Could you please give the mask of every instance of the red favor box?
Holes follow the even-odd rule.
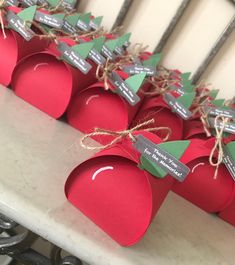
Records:
[[[219,213],[219,217],[225,221],[229,223],[234,226],[235,226],[235,199],[233,199],[232,203],[225,209],[221,212]]]
[[[204,139],[204,140],[208,139],[207,135],[206,134],[201,120],[191,119],[193,120],[184,121],[184,125],[183,136],[184,139],[191,139],[195,138],[200,139]]]
[[[75,168],[69,176],[65,186],[65,192],[68,199],[74,206],[80,210],[112,238],[121,245],[128,246],[135,244],[143,237],[151,222],[163,202],[173,183],[172,177],[168,176],[162,179],[155,178],[147,172],[138,167],[140,155],[133,147],[130,139],[125,139],[120,143],[100,152],[90,159],[84,162]],[[161,139],[151,133],[139,132],[155,143],[160,143]]]
[[[67,115],[68,121],[70,125],[79,130],[85,133],[89,133],[93,131],[95,127],[115,131],[126,130],[129,126],[136,113],[141,105],[143,97],[142,91],[147,90],[149,86],[146,82],[139,91],[138,96],[142,99],[139,103],[132,107],[122,96],[120,96],[116,93],[110,89],[109,90],[105,90],[104,82],[98,82],[79,92],[75,95],[68,108]],[[100,137],[95,135],[94,139],[99,142],[103,144],[109,143],[113,138],[113,136],[104,136]],[[120,77],[124,80],[130,76],[126,73],[121,71],[116,71]]]
[[[190,172],[185,181],[181,183],[176,182],[173,187],[173,191],[199,207],[207,212],[214,213],[220,212],[228,206],[231,202],[235,195],[235,183],[230,174],[223,163],[219,167],[218,174],[216,179],[214,178],[215,168],[209,164],[209,157],[215,140],[211,139],[206,141],[197,139],[191,139],[190,149],[189,147],[184,154],[185,160],[186,165],[190,168]]]
[[[95,76],[96,66],[90,59],[86,60],[93,66],[89,73],[85,75],[81,71],[62,60],[58,60],[59,52],[56,52],[53,46],[51,50],[33,54],[21,60],[15,69],[12,82],[12,86],[17,96],[18,96],[46,113],[56,119],[62,116],[66,110],[73,95],[78,91],[86,87],[95,82]],[[71,40],[67,40],[66,43],[71,44]]]
[[[135,125],[143,122],[153,118],[155,121],[153,126],[156,127],[169,127],[171,130],[171,134],[168,140],[170,141],[183,139],[183,121],[177,114],[173,113],[169,105],[164,101],[162,96],[156,96],[152,97],[146,97],[142,106],[136,116],[133,122],[133,125]],[[156,134],[162,138],[166,137],[167,131],[159,131]]]
[[[5,39],[2,30],[0,30],[0,70],[1,68],[0,75],[0,84],[7,86],[11,83],[12,75],[14,69],[16,65],[21,59],[30,54],[44,50],[48,45],[48,41],[44,40],[40,40],[37,36],[33,37],[31,40],[27,41],[18,33],[14,30],[5,28],[4,30],[6,35]],[[6,11],[10,11],[16,14],[20,13],[23,9],[13,6],[9,6]],[[3,16],[3,22],[5,26],[9,26],[5,16]]]
[[[44,40],[41,40],[37,37],[32,38],[30,41],[27,41],[16,32],[9,29],[5,29],[6,36],[5,40],[1,29],[0,32],[0,55],[1,53],[0,60],[0,83],[5,86],[7,86],[11,83],[12,75],[14,69],[16,65],[21,59],[30,54],[44,50],[48,44],[48,42]]]

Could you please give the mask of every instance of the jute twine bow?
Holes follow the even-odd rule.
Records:
[[[211,137],[211,133],[209,129],[208,114],[209,113],[205,113],[202,108],[201,106],[199,109],[200,115],[200,119],[203,125],[203,128],[207,136],[207,137]]]
[[[110,89],[109,82],[108,80],[111,73],[113,71],[117,70],[119,68],[119,64],[117,63],[113,63],[108,59],[107,58],[105,65],[99,65],[96,70],[96,76],[97,80],[104,82],[105,91]]]
[[[210,164],[215,167],[214,179],[217,179],[218,171],[220,165],[223,161],[224,154],[223,147],[223,134],[225,126],[229,119],[230,118],[226,118],[220,115],[219,115],[215,117],[214,125],[216,133],[216,141],[214,146],[211,151],[209,159]],[[217,151],[218,151],[218,155],[216,163],[215,161],[214,163],[213,159]],[[219,123],[218,125],[219,120],[222,120],[222,124],[220,128]]]
[[[80,145],[84,148],[90,150],[99,150],[103,149],[108,148],[115,144],[125,137],[129,137],[133,143],[137,140],[133,134],[136,131],[142,130],[148,132],[164,130],[168,131],[168,132],[167,136],[163,139],[163,141],[167,141],[171,133],[171,129],[167,127],[161,127],[143,128],[146,126],[154,123],[154,119],[152,119],[139,124],[132,128],[127,130],[119,131],[114,131],[98,128],[94,128],[94,132],[87,134],[82,137],[80,141]],[[85,140],[90,137],[92,137],[93,136],[117,136],[110,143],[103,146],[91,146],[85,143]]]
[[[3,38],[6,39],[7,37],[5,31],[4,23],[3,20],[3,16],[6,5],[5,7],[5,0],[0,0],[0,19],[1,29],[3,34]]]
[[[136,59],[143,53],[147,50],[149,46],[148,45],[144,46],[143,43],[136,43],[128,50],[128,54],[124,55],[123,54],[120,58],[120,60],[123,64],[127,63],[131,63],[135,62]]]
[[[173,79],[171,78],[171,74],[170,72],[166,73],[165,71],[164,75],[154,76],[147,79],[148,82],[153,86],[151,90],[149,91],[145,91],[144,94],[147,95],[151,96],[156,95],[161,95],[166,93],[170,90],[170,86],[175,84],[175,83],[179,81],[180,80]]]

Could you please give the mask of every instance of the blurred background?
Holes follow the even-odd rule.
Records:
[[[154,50],[157,46],[172,19],[182,5],[188,4],[180,20],[163,49],[163,59],[162,63],[167,67],[172,68],[177,68],[183,71],[190,71],[195,73],[229,23],[235,16],[235,0],[193,0],[189,1],[177,0],[132,0],[128,1],[120,0],[80,0],[78,6],[80,12],[91,11],[95,16],[104,15],[103,24],[106,28],[111,29],[124,2],[129,2],[130,7],[123,22],[125,32],[132,32],[132,43],[139,42],[149,45],[149,50]],[[215,89],[221,89],[220,96],[230,98],[235,95],[235,42],[234,19],[233,22],[233,31],[229,36],[201,78],[207,82],[212,83]]]

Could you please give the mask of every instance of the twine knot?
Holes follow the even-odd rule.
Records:
[[[129,137],[132,142],[135,142],[136,140],[135,136],[132,134],[135,132],[141,130],[149,132],[156,131],[164,130],[168,131],[168,132],[167,136],[163,139],[163,141],[167,141],[171,133],[171,129],[167,127],[158,127],[144,128],[144,127],[154,123],[154,119],[152,119],[137,125],[134,127],[130,129],[119,131],[115,131],[98,128],[94,128],[94,132],[84,135],[80,141],[80,145],[84,148],[90,150],[99,150],[103,149],[108,148],[120,141],[120,140],[124,138]],[[86,144],[85,145],[85,140],[90,137],[94,137],[92,136],[116,136],[111,142],[103,146],[90,146]]]
[[[120,65],[117,63],[113,63],[109,61],[109,59],[108,58],[104,66],[103,65],[99,65],[96,70],[96,76],[97,80],[104,82],[105,91],[110,89],[109,80],[108,82],[111,72],[116,70],[118,69]]]
[[[223,161],[224,154],[223,147],[223,134],[225,126],[229,119],[230,118],[226,118],[220,115],[217,115],[214,121],[214,125],[216,133],[216,139],[215,144],[211,151],[209,159],[210,164],[215,167],[214,179],[217,179],[218,171],[220,165]],[[213,161],[213,157],[216,155],[214,154],[218,151],[217,161],[215,162]],[[222,124],[221,127],[218,123],[218,122],[221,118],[222,122]]]

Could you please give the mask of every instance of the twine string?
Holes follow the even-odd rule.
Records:
[[[3,16],[5,9],[5,0],[0,0],[0,19],[1,29],[3,34],[3,38],[5,39],[7,38],[5,30],[5,28],[3,20]]]
[[[223,149],[223,134],[225,126],[229,119],[224,117],[220,115],[219,115],[215,117],[214,125],[216,133],[216,139],[215,144],[211,151],[209,159],[210,165],[215,167],[214,179],[217,179],[218,171],[220,165],[223,161],[224,152]],[[218,151],[218,156],[216,162],[213,161],[213,159],[217,151]],[[222,121],[222,123],[221,128],[218,123],[221,119]]]
[[[129,137],[132,142],[136,142],[136,137],[132,134],[136,131],[141,130],[149,132],[155,131],[166,130],[168,133],[164,139],[163,140],[163,141],[167,141],[171,133],[171,129],[167,127],[158,127],[144,128],[144,127],[154,123],[154,119],[151,119],[149,120],[137,125],[134,127],[130,129],[121,131],[115,131],[98,128],[93,129],[95,131],[90,133],[83,136],[80,141],[80,145],[84,148],[88,150],[100,150],[111,147],[122,139],[128,137]],[[115,136],[115,138],[109,143],[103,146],[92,146],[85,143],[86,139],[94,136]]]
[[[98,66],[96,70],[96,76],[97,80],[104,82],[105,91],[110,89],[109,80],[108,82],[111,72],[117,70],[119,68],[120,64],[118,63],[113,63],[108,59],[107,58],[105,65],[106,66],[100,65]]]

